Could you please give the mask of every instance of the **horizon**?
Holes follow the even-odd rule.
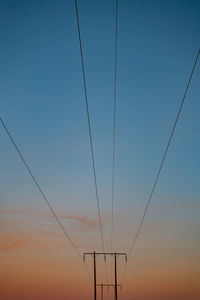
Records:
[[[85,252],[102,251],[101,235],[97,208],[85,102],[76,16],[74,1],[51,0],[37,1],[10,1],[2,0],[0,12],[1,65],[0,114],[50,204],[81,256]],[[116,135],[113,251],[129,252],[146,205],[183,96],[200,46],[200,2],[196,0],[188,1],[128,1],[119,1],[118,20],[117,90],[116,105]],[[200,296],[200,242],[199,237],[200,185],[200,146],[199,131],[200,59],[199,59],[158,181],[133,252],[128,258],[126,276],[119,299],[130,300],[198,300]],[[64,300],[93,299],[93,288],[83,263],[59,226],[20,159],[5,130],[0,122],[0,169],[0,298],[4,300],[32,299]],[[91,126],[103,236],[106,251],[111,251],[112,152],[115,31],[115,1],[79,1],[78,5]],[[97,284],[106,283],[104,258],[97,257]],[[118,258],[118,284],[122,282],[125,265],[124,258]],[[107,258],[108,283],[114,283],[112,258]],[[85,263],[92,278],[93,274],[92,257],[87,257]],[[114,290],[108,295],[105,288],[104,300],[113,298]],[[100,287],[97,291],[100,300]]]

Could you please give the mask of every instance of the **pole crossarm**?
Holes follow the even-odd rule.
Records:
[[[95,252],[96,257],[97,255],[101,255],[105,256],[110,255],[114,257],[115,255],[117,256],[121,256],[119,255],[124,256],[125,256],[125,260],[127,261],[127,253],[115,252],[104,252],[106,253],[102,252]],[[83,258],[85,261],[85,256],[88,255],[94,255],[94,252],[87,252],[89,253],[85,253],[83,254]]]

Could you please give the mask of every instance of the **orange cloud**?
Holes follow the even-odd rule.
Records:
[[[73,220],[77,221],[77,222],[90,227],[98,227],[98,222],[94,221],[96,220],[89,219],[85,217],[78,215],[63,215],[57,214],[58,218]],[[28,210],[9,209],[8,209],[0,209],[0,213],[5,214],[12,214],[21,215],[28,216],[26,215],[33,216],[48,217],[53,218],[53,216],[49,214],[39,213],[40,212],[35,212]]]
[[[98,226],[98,223],[94,220],[90,220],[85,217],[80,216],[76,215],[59,215],[57,216],[61,218],[74,220],[78,222],[79,222],[88,226],[93,226],[91,227],[95,226],[94,227]]]
[[[27,248],[28,245],[30,240],[30,236],[29,238],[26,234],[13,233],[9,232],[10,233],[2,233],[0,236],[0,251],[10,251],[19,250]]]
[[[52,242],[52,237],[56,236],[61,237],[62,237],[62,232],[60,233],[48,231],[39,230],[35,232],[33,233],[35,234],[28,232],[24,233],[18,232],[12,233],[14,232],[6,232],[1,235],[0,236],[0,252],[6,251],[25,250],[42,249],[55,248],[53,249],[63,248],[63,244],[62,240],[58,239]],[[49,236],[50,238],[45,238],[45,239],[40,237],[40,234],[45,234]]]
[[[0,247],[0,251],[9,251],[13,250],[20,249],[22,245],[22,242],[18,240],[16,240],[12,242],[4,245]]]

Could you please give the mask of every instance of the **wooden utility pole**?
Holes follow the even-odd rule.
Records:
[[[114,265],[115,271],[114,269],[115,273],[115,299],[117,300],[118,299],[117,290],[117,255],[118,254],[114,253]]]
[[[93,276],[94,280],[94,300],[97,300],[97,294],[96,289],[97,285],[96,280],[96,253],[95,251],[91,253],[84,253],[83,255],[83,259],[85,262],[85,256],[88,255],[92,255],[93,257],[93,266],[94,278]]]
[[[96,292],[96,255],[95,250],[93,256],[94,260],[94,264],[93,262],[94,266],[94,300],[96,300],[97,295]]]
[[[97,252],[93,251],[95,252],[85,253],[83,254],[83,258],[85,262],[85,256],[87,255],[91,255],[93,256],[94,272],[94,300],[97,300],[97,294],[96,289],[97,285],[96,276],[96,256],[99,255],[103,255],[105,260],[106,256],[111,255],[113,258],[114,256],[114,270],[115,284],[113,285],[115,289],[115,300],[118,300],[117,285],[118,287],[117,280],[117,257],[121,255],[124,256],[126,261],[127,261],[127,254],[125,253],[111,252],[107,252],[103,253],[101,252]],[[102,294],[103,296],[103,291]]]

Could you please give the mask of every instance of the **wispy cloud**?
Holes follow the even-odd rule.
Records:
[[[0,252],[8,252],[12,251],[23,250],[28,251],[26,250],[41,249],[56,249],[64,246],[61,238],[63,237],[62,232],[61,233],[48,230],[35,230],[31,232],[6,232],[1,235],[0,236]],[[43,234],[48,235],[45,239],[39,235]],[[59,237],[59,239],[54,239],[55,236]],[[65,248],[67,244],[65,242]]]
[[[39,212],[35,212],[30,210],[20,209],[0,209],[0,213],[3,214],[11,214],[27,216],[31,216],[46,217],[53,218],[53,216],[49,214]],[[58,218],[64,219],[73,220],[81,224],[91,227],[98,227],[98,222],[95,220],[84,217],[80,215],[71,215],[59,214],[59,213],[57,214]]]
[[[74,220],[80,223],[85,224],[85,225],[94,227],[98,226],[98,223],[94,220],[89,219],[85,217],[77,215],[58,215],[58,217],[66,219],[69,219]]]
[[[5,243],[7,244],[0,246],[0,251],[10,251],[20,249],[22,248],[22,242],[18,240],[16,240],[9,243]]]

